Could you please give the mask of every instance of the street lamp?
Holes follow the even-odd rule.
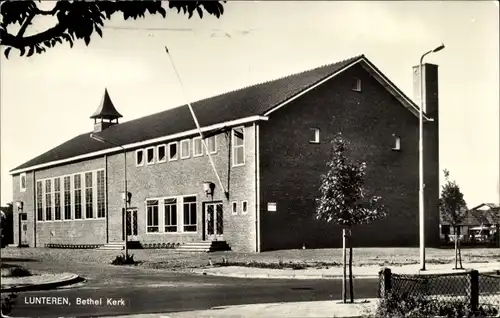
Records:
[[[127,170],[126,151],[124,147],[108,140],[100,136],[91,133],[90,136],[93,139],[102,143],[108,143],[114,146],[120,147],[122,149],[124,158],[124,191],[122,195],[123,202],[124,206],[124,211],[122,217],[123,222],[122,229],[124,234],[125,248],[125,255],[128,260],[128,251],[127,240],[126,223],[127,203],[129,200],[128,198],[129,194],[127,190]]]
[[[432,50],[425,53],[421,56],[419,65],[420,77],[420,98],[419,121],[419,225],[420,247],[420,257],[421,271],[426,270],[425,265],[425,222],[424,199],[424,178],[423,135],[423,119],[424,99],[423,66],[423,60],[426,55],[437,52],[445,48],[444,44],[441,45]]]

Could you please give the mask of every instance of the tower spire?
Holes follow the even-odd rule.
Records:
[[[107,88],[105,88],[104,94],[101,102],[95,113],[89,118],[94,119],[94,132],[99,132],[113,125],[118,124],[118,119],[123,117],[116,109],[109,95]]]

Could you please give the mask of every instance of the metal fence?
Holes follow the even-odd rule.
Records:
[[[488,274],[479,273],[475,270],[465,272],[446,274],[411,275],[393,274],[389,269],[385,269],[380,272],[379,279],[379,298],[383,298],[390,294],[401,296],[410,296],[423,297],[441,302],[456,302],[458,301],[466,303],[472,310],[476,310],[482,306],[492,306],[500,309],[500,275]]]

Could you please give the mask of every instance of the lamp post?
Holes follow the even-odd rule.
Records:
[[[423,144],[423,110],[425,105],[424,102],[424,97],[423,90],[424,92],[423,69],[423,61],[424,57],[431,53],[437,52],[445,48],[444,44],[441,45],[432,50],[425,53],[421,56],[419,65],[420,77],[420,98],[419,121],[419,226],[420,248],[420,257],[421,271],[426,270],[425,263],[425,221],[424,198],[424,160],[423,151],[424,153]]]
[[[123,152],[124,162],[124,192],[122,196],[124,207],[124,209],[122,217],[123,222],[122,227],[124,235],[125,247],[125,255],[127,260],[128,258],[127,233],[126,228],[126,222],[127,204],[128,200],[127,181],[127,170],[126,151],[124,147],[101,137],[91,133],[90,136],[93,139],[102,143],[108,143],[114,146],[120,147],[121,148]]]

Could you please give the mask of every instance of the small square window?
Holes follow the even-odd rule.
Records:
[[[164,145],[161,145],[157,146],[157,161],[158,163],[165,162],[166,160],[166,146]]]
[[[154,153],[155,148],[153,147],[149,147],[151,148],[147,148],[146,152],[147,158],[147,164],[149,165],[154,164],[155,152]]]
[[[197,138],[193,138],[193,157],[203,156],[203,146],[201,137],[195,137]]]
[[[26,173],[21,173],[20,176],[20,190],[21,192],[25,192],[26,190]]]
[[[396,139],[394,139],[394,147],[391,149],[395,151],[400,151],[401,149],[401,140],[399,136],[394,135],[392,136]]]
[[[237,202],[235,201],[233,202],[232,203],[232,213],[233,215],[237,214]]]
[[[353,78],[352,81],[352,90],[354,91],[361,92],[361,80],[358,78]]]
[[[144,150],[142,149],[136,151],[136,166],[143,166],[144,164]]]
[[[310,129],[311,133],[311,136],[309,142],[312,143],[319,143],[320,141],[320,130],[317,128],[312,128]]]
[[[177,142],[173,142],[168,144],[168,149],[169,153],[168,155],[169,161],[173,161],[178,159],[178,144]]]
[[[242,213],[245,214],[248,212],[248,202],[246,201],[242,201]]]
[[[188,139],[186,139],[181,141],[180,146],[181,150],[179,151],[181,152],[180,155],[181,159],[189,158],[190,156],[190,140]]]

